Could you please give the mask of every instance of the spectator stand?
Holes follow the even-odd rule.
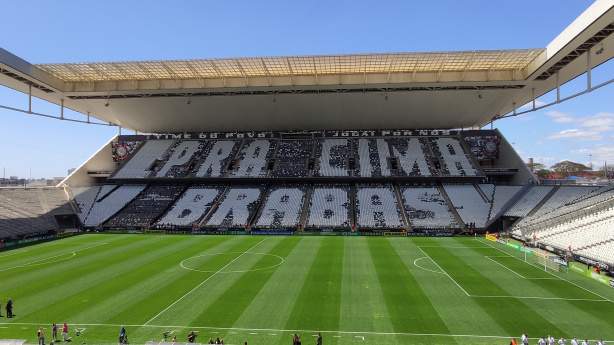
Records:
[[[216,206],[202,222],[202,227],[210,228],[239,229],[246,229],[257,210],[259,204],[262,200],[262,196],[266,190],[266,185],[252,186],[231,186],[216,205]]]
[[[260,140],[245,139],[240,149],[234,166],[229,172],[227,177],[234,178],[262,178],[267,177],[270,170],[268,164],[273,158],[277,149],[278,144],[278,140],[274,139],[264,139]]]
[[[137,229],[146,228],[151,224],[162,214],[163,214],[185,189],[183,185],[175,186],[151,186],[143,191],[114,216],[104,223],[104,226],[113,228],[120,227],[126,229]]]
[[[265,230],[297,230],[299,225],[307,190],[307,185],[274,185],[269,188],[263,200],[262,205],[256,215],[255,220],[252,224],[252,229]]]
[[[219,185],[207,186],[209,185],[200,185],[198,186],[192,186],[186,190],[168,210],[168,211],[155,222],[154,229],[192,228],[197,227],[200,221],[214,206],[218,201],[221,195],[227,187]]]
[[[334,230],[349,230],[352,228],[351,209],[350,188],[349,184],[317,184],[312,187],[306,216],[304,224],[306,230],[323,230],[327,229]]]

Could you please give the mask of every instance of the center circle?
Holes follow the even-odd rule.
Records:
[[[266,253],[254,253],[228,252],[223,253],[211,253],[199,255],[188,258],[181,261],[180,266],[185,269],[188,270],[206,273],[241,273],[264,270],[275,267],[280,265],[284,262],[283,258],[277,255]],[[215,257],[225,255],[229,255],[236,256],[237,254],[241,256],[254,261],[258,260],[263,257],[268,256],[275,258],[279,261],[278,262],[265,267],[257,268],[246,270],[224,270],[225,266],[221,269],[217,270],[206,270],[189,267],[194,266],[193,262],[197,259],[203,257]],[[239,257],[238,257],[228,261],[227,265],[229,265]],[[190,261],[192,261],[192,265],[190,265]]]

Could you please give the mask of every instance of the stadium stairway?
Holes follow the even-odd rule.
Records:
[[[309,208],[311,200],[311,196],[313,192],[313,185],[309,186],[308,185],[307,191],[306,191],[304,200],[305,200],[302,211],[301,210],[301,215],[299,219],[299,222],[301,229],[298,230],[302,230],[305,227],[307,218],[309,212]]]
[[[485,203],[489,203],[492,204],[492,194],[490,197],[486,195],[484,191],[481,189],[479,185],[475,184],[473,184],[473,186],[478,194],[481,196]]]
[[[218,202],[217,202],[197,221],[198,227],[199,230],[211,216],[215,213],[217,209],[220,205],[219,201],[224,200],[224,199],[231,188],[230,184],[225,187],[225,189],[220,194],[217,199]]]
[[[536,206],[528,213],[526,217],[531,217],[554,195],[558,190],[562,186],[555,186]]]
[[[440,193],[444,199],[447,205],[455,219],[457,223],[461,229],[461,231],[463,231],[467,230],[465,224],[463,220],[458,213],[456,209],[445,190],[445,189],[442,185],[438,185],[437,188],[438,188]]]
[[[485,225],[485,229],[489,229],[489,227],[493,224],[503,215],[519,200],[530,190],[533,184],[530,181],[521,189],[501,207],[501,210],[496,214],[492,216],[489,213],[489,219]]]
[[[413,232],[413,228],[406,212],[402,196],[400,191],[398,187],[398,185],[393,185],[395,195],[397,200],[397,203],[401,211],[401,215],[407,232]]]
[[[246,230],[251,230],[252,225],[255,224],[256,221],[259,214],[258,210],[262,210],[268,194],[271,189],[271,185],[269,184],[268,184],[259,197],[258,204],[255,209],[256,209],[256,213],[254,211],[248,219],[246,225],[245,223]]]

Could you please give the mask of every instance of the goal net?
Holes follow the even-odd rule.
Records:
[[[563,272],[561,270],[561,265],[558,264],[550,260],[549,258],[545,257],[538,256],[537,259],[537,263],[538,267],[542,268],[547,271],[559,272]]]
[[[551,272],[560,272],[560,266],[554,262],[550,261],[548,258],[541,255],[534,255],[525,253],[525,262],[526,262],[540,269]]]

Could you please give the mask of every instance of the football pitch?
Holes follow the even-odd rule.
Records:
[[[316,344],[315,336],[321,331],[324,344],[508,344],[512,336],[518,338],[526,330],[535,344],[537,337],[546,336],[614,340],[614,289],[575,273],[546,272],[543,268],[524,262],[524,254],[481,238],[417,238],[290,236],[224,236],[88,234],[0,252],[0,298],[3,316],[0,320],[0,339],[28,339],[27,344],[37,344],[36,331],[44,326],[46,344],[51,342],[51,325],[67,323],[74,344],[116,344],[120,326],[125,325],[130,344],[144,344],[150,340],[163,341],[163,331],[185,343],[190,330],[197,333],[196,343],[207,343],[210,338],[222,338],[226,344],[290,344],[294,333],[300,336],[303,344]],[[14,301],[14,318],[7,318],[4,306],[9,297]],[[78,338],[74,329],[82,330]]]

